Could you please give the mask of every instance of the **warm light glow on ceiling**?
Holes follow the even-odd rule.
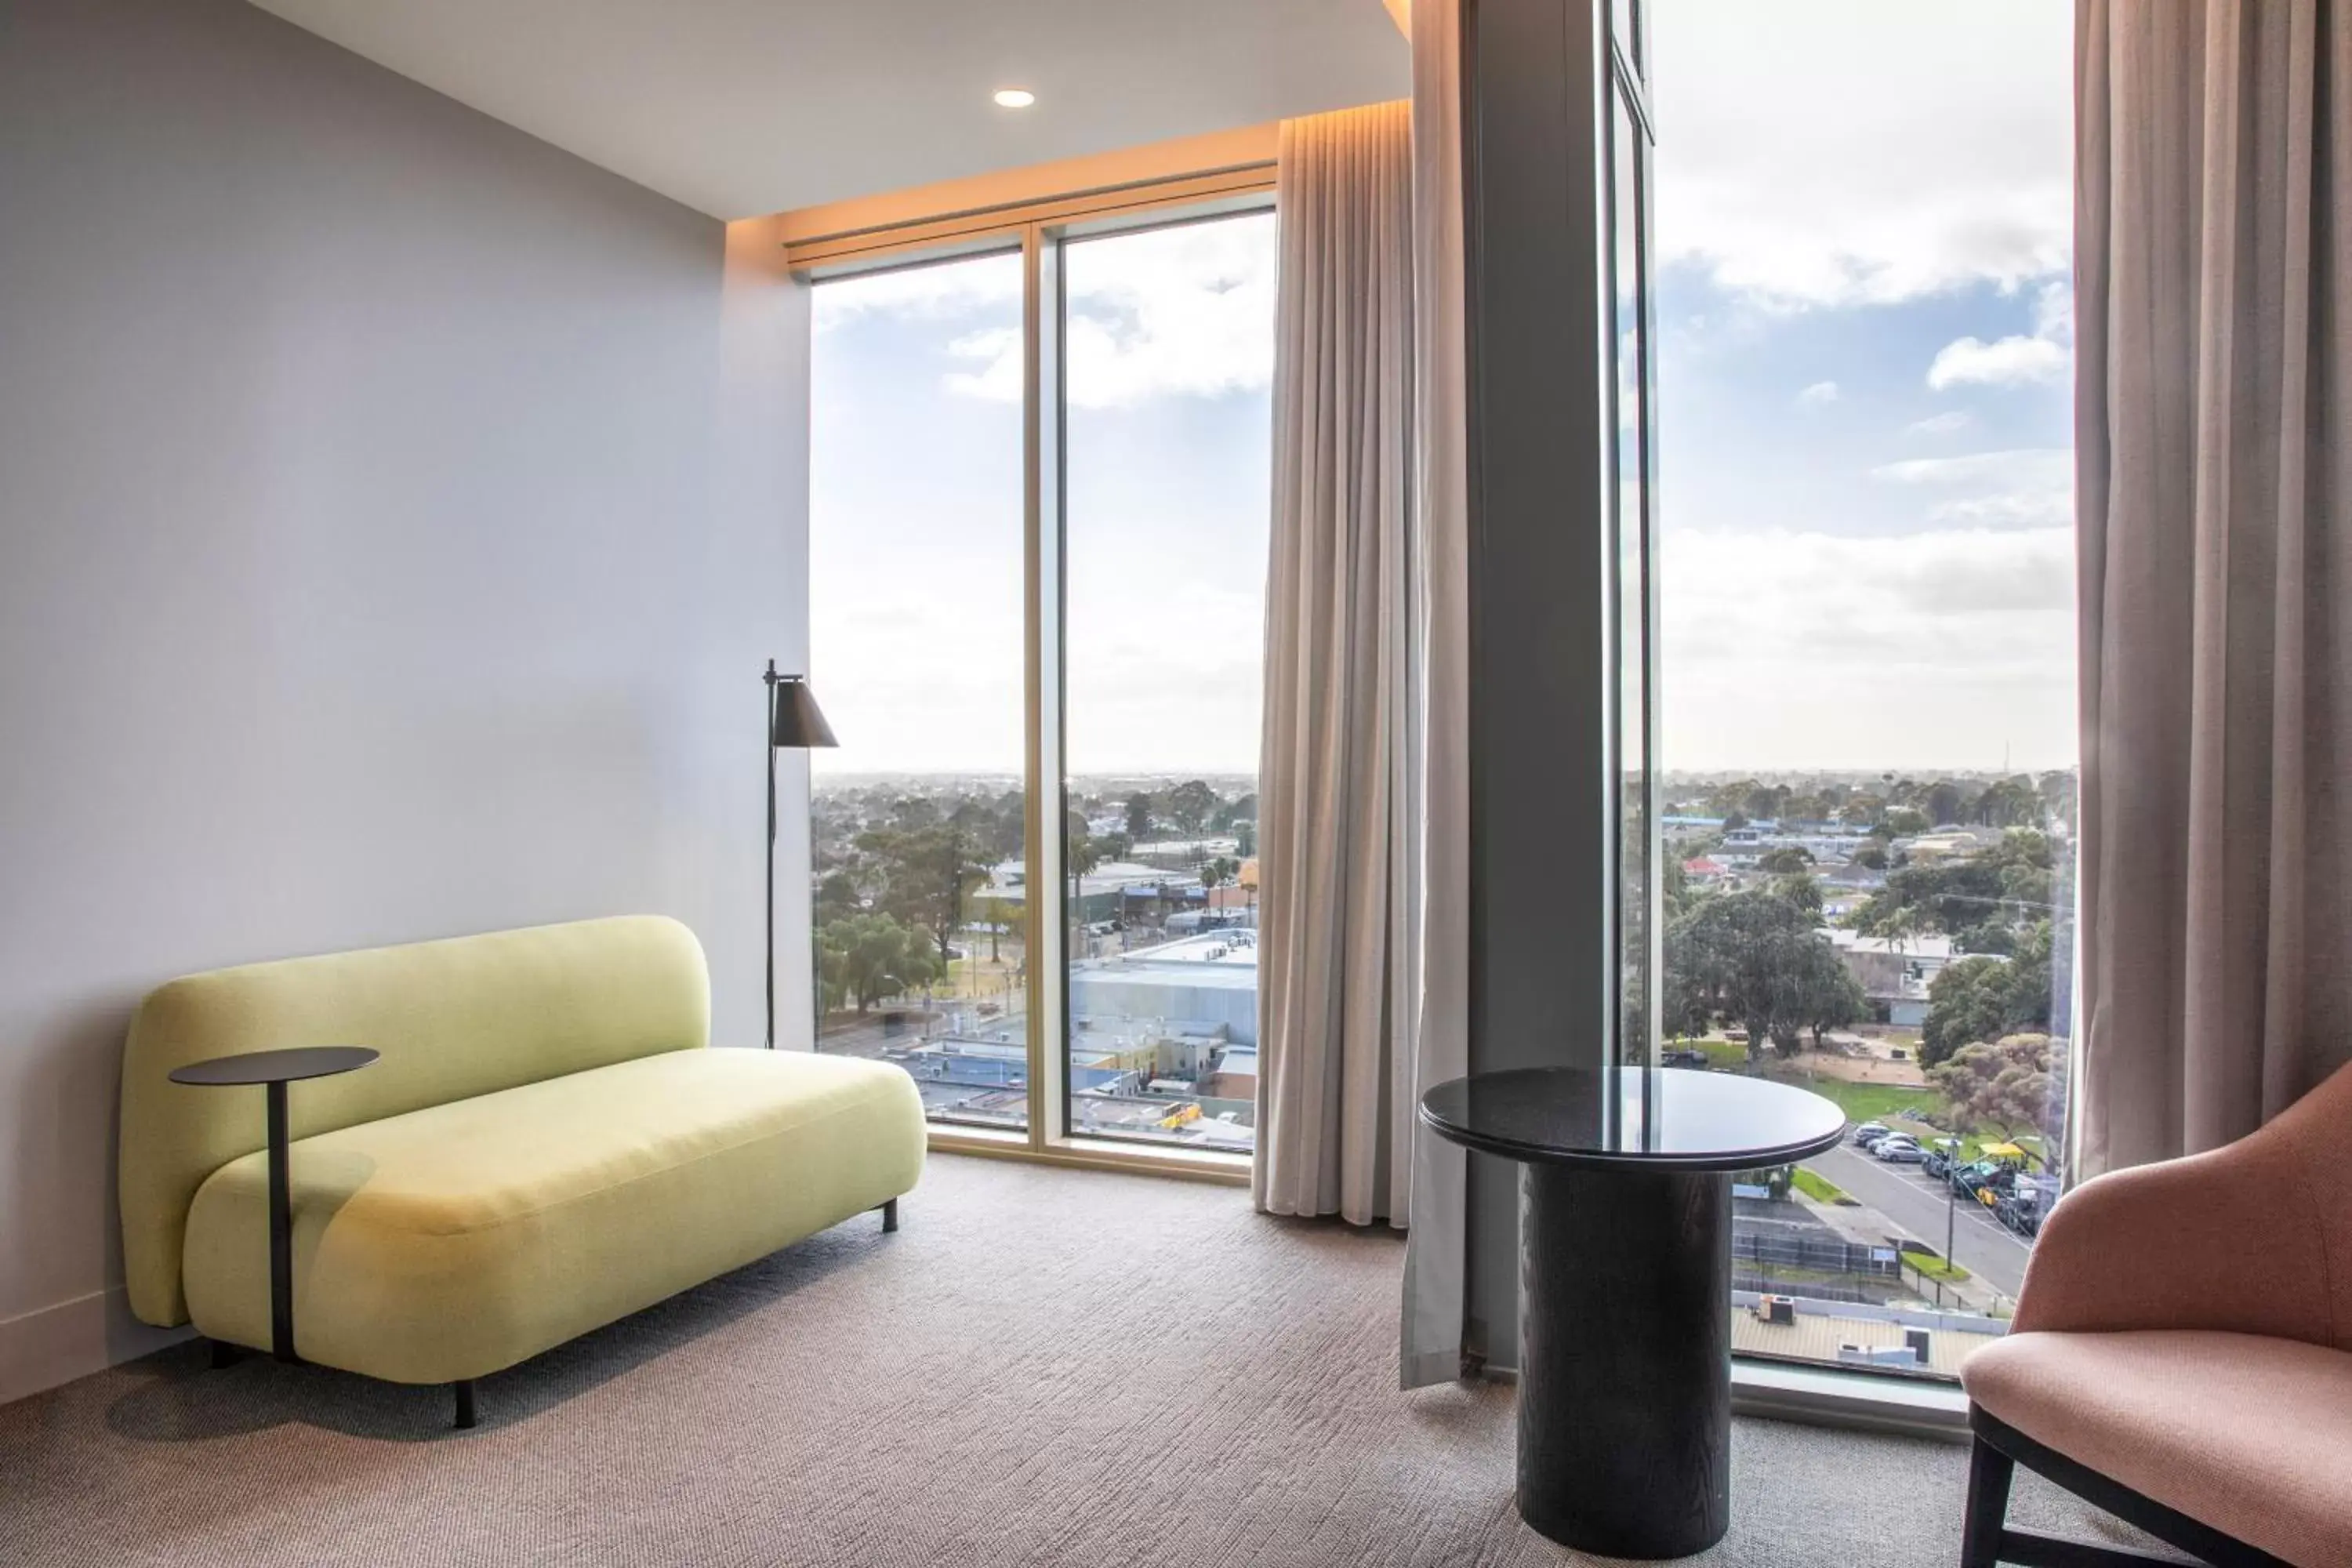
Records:
[[[1034,93],[1025,89],[1008,88],[998,89],[993,95],[993,100],[998,106],[1009,109],[1023,109],[1032,106],[1035,100]]]

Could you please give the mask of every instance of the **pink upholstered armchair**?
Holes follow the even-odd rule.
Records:
[[[1963,1371],[1975,1434],[1962,1566],[2156,1561],[2005,1527],[2012,1466],[2021,1463],[2163,1540],[2218,1565],[2288,1563],[2301,1568],[2352,1566],[2352,1068],[2346,1068],[2261,1131],[2219,1152],[2102,1176],[2067,1195],[2050,1215],[2032,1258],[2011,1334],[1970,1357]]]

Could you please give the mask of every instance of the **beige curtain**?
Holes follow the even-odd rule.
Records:
[[[2083,718],[2080,1170],[2086,1173],[2216,1147],[2257,1128],[2352,1055],[2352,834],[2344,791],[2352,784],[2352,289],[2339,223],[2352,218],[2352,8],[2320,0],[2083,1],[2078,5],[2077,431]]]
[[[1468,1071],[1468,802],[1469,798],[1466,417],[1461,0],[1417,0],[1412,7],[1416,484],[1412,542],[1416,600],[1413,710],[1415,863],[1419,869],[1412,964],[1419,983],[1412,1094]],[[1461,1375],[1467,1205],[1465,1151],[1416,1125],[1412,1128],[1412,1210],[1402,1314],[1400,1381],[1412,1388]]]
[[[1281,216],[1275,390],[1273,534],[1268,586],[1261,798],[1260,1064],[1254,1195],[1266,1212],[1405,1224],[1409,1212],[1416,987],[1409,961],[1413,914],[1408,527],[1413,495],[1411,168],[1408,108],[1401,102],[1287,121],[1281,129],[1277,197]]]

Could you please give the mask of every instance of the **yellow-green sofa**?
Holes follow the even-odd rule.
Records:
[[[694,934],[667,918],[622,917],[233,968],[173,980],[146,997],[130,1029],[122,1083],[120,1190],[129,1300],[140,1318],[161,1326],[190,1322],[218,1344],[270,1344],[264,1097],[261,1090],[173,1084],[171,1070],[212,1057],[310,1045],[373,1046],[382,1058],[362,1069],[290,1088],[295,1349],[302,1359],[398,1383],[458,1384],[461,1422],[470,1414],[472,1382],[865,1211],[889,1205],[918,1183],[926,1142],[919,1095],[905,1072],[883,1063],[797,1052],[709,1048],[708,973]]]

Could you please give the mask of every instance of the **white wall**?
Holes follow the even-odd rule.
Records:
[[[805,644],[805,293],[781,279],[773,238],[756,224],[728,230],[232,0],[10,0],[0,13],[0,1400],[53,1384],[153,1343],[121,1314],[112,1173],[121,1037],[139,996],[169,975],[230,963],[635,910],[675,913],[699,931],[713,963],[718,1040],[755,1045],[761,1026],[761,662],[797,667]],[[805,966],[784,964],[786,1041],[806,1039]],[[796,759],[787,759],[786,833],[805,822]],[[805,952],[805,927],[790,924],[779,950]],[[781,884],[803,888],[794,845]]]

